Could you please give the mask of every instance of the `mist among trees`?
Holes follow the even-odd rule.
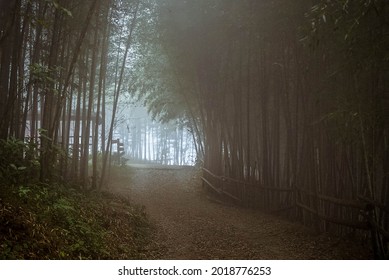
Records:
[[[38,182],[74,182],[88,189],[100,190],[108,184],[110,167],[117,157],[168,164],[195,164],[204,168],[204,182],[244,206],[278,212],[322,232],[329,231],[340,235],[357,234],[370,236],[377,258],[388,256],[389,221],[389,3],[384,0],[297,1],[211,0],[186,1],[182,0],[70,0],[0,1],[0,172],[1,184],[15,185]],[[152,119],[141,123],[133,112],[144,106]],[[123,155],[115,145],[117,138],[124,143]]]

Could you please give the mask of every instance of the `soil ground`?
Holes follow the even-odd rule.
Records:
[[[170,167],[143,165],[131,165],[121,178],[115,181],[113,190],[129,198],[132,202],[144,205],[149,216],[155,224],[156,228],[151,245],[147,249],[151,258],[162,259],[371,259],[372,255],[367,246],[347,239],[347,237],[340,238],[325,234],[316,234],[310,229],[277,216],[270,215],[254,210],[226,204],[213,197],[206,191],[202,189],[199,171],[192,167]]]

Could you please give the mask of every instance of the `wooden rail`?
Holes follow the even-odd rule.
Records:
[[[217,176],[220,177],[222,180],[227,181],[234,182],[239,184],[243,184],[250,187],[263,190],[277,191],[280,192],[293,192],[294,190],[295,189],[285,187],[281,188],[280,187],[276,187],[262,186],[257,184],[249,183],[251,182],[246,182],[239,180],[223,176]],[[207,172],[211,172],[209,171],[207,170]]]
[[[227,177],[223,176],[219,176],[213,173],[209,170],[205,168],[202,168],[202,169],[206,175],[202,177],[201,178],[205,184],[209,186],[212,189],[220,194],[223,194],[241,203],[243,199],[235,195],[223,188],[223,184],[224,185],[228,182],[232,182],[237,184],[237,186],[242,185],[240,186],[244,185],[247,188],[252,188],[258,190],[263,190],[281,192],[294,192],[294,190],[290,188],[275,188],[264,186],[257,185],[252,183],[242,181]],[[208,176],[214,179],[219,181],[219,185],[222,187],[217,187],[206,178],[204,177],[208,177]]]
[[[204,183],[219,194],[221,194],[231,198],[238,202],[239,202],[243,201],[237,196],[231,193],[223,188],[223,182],[225,182],[225,177],[215,175],[210,171],[207,169],[203,168],[203,170],[207,175],[216,180],[219,181],[219,187],[212,183],[206,178],[204,176],[202,177],[201,178]]]
[[[311,196],[319,198],[319,199],[324,201],[331,202],[331,203],[347,207],[355,208],[361,210],[365,210],[366,208],[366,203],[356,200],[349,200],[336,198],[321,194],[317,194],[317,193],[306,190],[301,189],[297,189],[298,192],[301,193]]]
[[[377,219],[376,214],[372,215],[372,210],[378,209],[380,214],[381,220],[386,219],[389,215],[389,206],[369,198],[360,196],[356,200],[348,199],[343,199],[297,188],[277,187],[262,186],[258,184],[252,183],[214,174],[209,170],[203,167],[203,177],[201,178],[205,184],[219,194],[229,197],[239,202],[243,202],[249,199],[255,191],[263,191],[267,193],[291,193],[294,199],[290,205],[281,205],[281,201],[278,209],[267,209],[274,213],[298,208],[314,215],[320,220],[355,229],[364,230],[369,230],[374,231],[381,235],[382,239],[387,243],[389,242],[389,230],[382,227],[384,223]],[[361,214],[362,220],[348,220],[330,216],[320,213],[319,208],[307,205],[297,199],[299,197],[303,195],[308,196],[315,200],[317,206],[324,202],[330,204],[349,208],[351,213],[351,209],[353,209]],[[233,183],[236,192],[241,193],[241,198],[225,188],[229,183]],[[245,193],[241,192],[244,188]]]
[[[314,209],[296,201],[296,205],[302,209],[303,209],[311,213],[316,215],[321,219],[326,221],[329,222],[341,225],[346,226],[357,229],[365,229],[365,230],[369,229],[369,223],[366,221],[349,221],[331,217],[326,216],[319,213]]]
[[[205,183],[215,191],[220,194],[222,193],[221,189],[220,189],[216,187],[212,184],[206,179],[203,177],[200,178],[203,180],[204,184]]]
[[[362,196],[358,196],[359,199],[367,203],[380,209],[388,214],[389,214],[389,206],[371,199]]]

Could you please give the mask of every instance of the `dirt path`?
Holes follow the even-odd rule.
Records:
[[[157,226],[151,250],[158,252],[157,258],[162,259],[362,259],[367,259],[371,257],[364,247],[344,239],[339,239],[325,235],[317,235],[308,229],[277,217],[238,207],[223,204],[216,200],[211,198],[202,190],[198,174],[194,168],[183,168],[161,169],[156,166],[149,168],[140,165],[131,167],[126,177],[126,184],[116,186],[115,190],[128,197],[136,203],[145,205],[146,210]]]

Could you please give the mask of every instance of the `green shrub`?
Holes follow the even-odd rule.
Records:
[[[4,184],[19,185],[27,182],[28,181],[30,182],[37,178],[38,171],[40,166],[38,158],[35,156],[36,150],[36,144],[31,142],[27,143],[21,140],[13,138],[5,140],[0,138],[0,178]]]

